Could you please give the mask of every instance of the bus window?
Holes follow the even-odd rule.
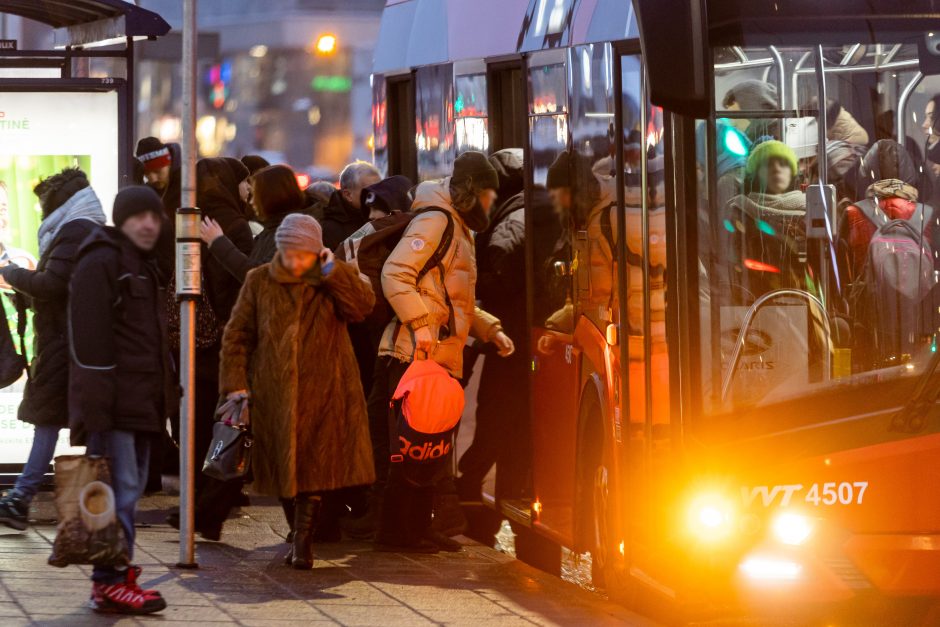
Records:
[[[402,77],[386,78],[386,109],[387,131],[387,175],[401,174],[413,181],[417,179],[416,164],[416,151],[415,142],[411,140],[411,130],[415,122],[415,112],[413,82],[411,74]]]
[[[571,333],[574,328],[574,316],[572,287],[573,261],[573,227],[571,182],[568,171],[568,128],[565,53],[559,50],[534,54],[529,64],[529,124],[531,155],[533,174],[532,207],[535,286],[534,295],[535,324],[562,333]]]
[[[487,86],[485,73],[468,75],[455,77],[456,95],[454,106],[454,115],[456,119],[456,151],[458,155],[464,151],[471,150],[486,152],[489,147]]]
[[[568,175],[571,182],[571,198],[570,209],[575,229],[574,248],[577,309],[603,330],[609,322],[619,322],[616,255],[617,210],[615,205],[617,196],[613,136],[614,120],[612,47],[606,44],[577,47],[569,50],[571,150],[568,161]]]
[[[375,165],[384,176],[388,174],[388,134],[386,84],[384,76],[374,75],[372,79],[372,92],[373,96],[372,109],[372,121],[373,135],[372,139],[373,161]]]
[[[940,221],[932,209],[935,173],[928,165],[933,126],[926,123],[933,80],[919,82],[915,44],[884,44],[823,47],[820,60],[816,48],[722,48],[715,53],[715,114],[696,128],[696,149],[702,207],[699,213],[699,265],[701,282],[702,391],[707,412],[725,413],[858,381],[863,373],[887,370],[903,376],[935,346],[937,265]]]
[[[454,86],[452,65],[445,64],[420,68],[415,71],[415,83],[416,145],[417,149],[418,177],[421,181],[445,177],[451,173],[454,156],[455,129],[454,122]]]
[[[526,106],[523,87],[524,76],[520,62],[512,61],[492,64],[488,67],[488,93],[490,101],[489,109],[492,113],[489,118],[491,143],[494,151],[509,148],[523,146],[525,141],[526,125]]]

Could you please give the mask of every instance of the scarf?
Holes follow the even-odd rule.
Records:
[[[280,252],[277,252],[271,262],[269,268],[270,276],[277,282],[283,284],[306,284],[315,287],[320,285],[323,279],[319,258],[311,269],[301,277],[295,277],[285,268],[282,261]]]
[[[39,253],[41,258],[63,226],[71,221],[81,219],[89,220],[102,226],[106,221],[106,217],[103,211],[100,201],[91,187],[87,187],[78,191],[57,209],[41,222],[38,232]]]

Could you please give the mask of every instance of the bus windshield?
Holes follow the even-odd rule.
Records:
[[[696,162],[699,179],[698,246],[701,394],[705,414],[728,414],[830,390],[853,391],[875,380],[914,378],[937,346],[940,303],[940,77],[921,75],[916,43],[889,42],[825,47],[723,47],[714,50],[714,113],[696,126]]]

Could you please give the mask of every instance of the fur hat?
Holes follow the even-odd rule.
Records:
[[[277,229],[275,235],[276,246],[279,252],[289,248],[298,249],[317,254],[323,250],[322,227],[316,219],[309,215],[294,213],[286,216]]]
[[[44,218],[50,215],[67,201],[76,193],[90,185],[86,175],[80,168],[64,168],[62,171],[40,181],[33,190],[39,200]]]

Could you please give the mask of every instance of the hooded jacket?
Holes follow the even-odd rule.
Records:
[[[396,212],[402,213],[410,210],[412,202],[409,192],[413,186],[411,182],[407,177],[400,175],[394,175],[364,188],[361,193],[363,213],[368,215],[369,207],[374,207],[388,214]]]
[[[251,252],[254,239],[238,193],[238,178],[228,163],[223,158],[201,159],[197,165],[198,188],[197,193],[197,203],[205,216],[218,222],[226,236],[238,250],[247,255]],[[208,254],[208,247],[204,246],[204,257],[207,261],[204,271],[206,293],[214,313],[223,322],[227,320],[236,301],[241,284],[222,264],[216,256]]]
[[[223,394],[238,390],[248,390],[251,396],[251,419],[254,442],[252,467],[256,489],[267,495],[289,498],[301,492],[313,492],[373,483],[375,477],[364,394],[358,383],[357,368],[346,326],[349,321],[362,320],[375,303],[371,287],[347,264],[339,260],[325,278],[317,265],[305,278],[293,278],[277,258],[249,272],[223,337],[219,389]]]
[[[447,225],[447,218],[438,211],[422,213],[412,220],[401,239],[386,261],[383,271],[382,286],[385,295],[396,315],[383,334],[379,355],[394,357],[404,362],[411,362],[415,354],[414,329],[428,326],[434,339],[441,338],[430,357],[455,377],[462,377],[463,348],[469,335],[487,343],[502,329],[498,320],[475,306],[476,264],[472,237],[459,212],[451,203],[449,177],[439,181],[429,181],[418,185],[413,210],[436,207],[449,213],[454,223],[454,237],[450,248],[443,258],[443,273],[434,269],[417,281],[418,273],[439,245]],[[441,339],[442,328],[448,324],[450,313],[447,303],[448,296],[453,308],[455,328],[449,330],[449,336]]]
[[[341,190],[336,190],[332,195],[325,209],[321,223],[323,230],[323,238],[324,246],[335,251],[341,243],[367,222],[367,218],[363,211],[357,209],[351,205],[343,198]]]
[[[48,194],[40,193],[40,201],[47,216],[40,226],[45,244],[35,271],[8,265],[0,270],[5,281],[18,292],[27,296],[33,312],[33,357],[30,367],[30,374],[18,412],[20,420],[36,425],[68,427],[68,401],[69,359],[67,317],[68,288],[81,244],[100,226],[105,223],[105,216],[97,196],[84,178],[84,186],[75,191],[75,177],[60,178],[56,175],[42,181]],[[71,188],[72,194],[65,196]]]
[[[76,267],[71,279],[68,322],[71,363],[69,374],[69,422],[74,442],[82,442],[85,433],[118,430],[159,433],[164,429],[168,409],[173,406],[178,398],[171,374],[164,306],[165,299],[154,257],[139,250],[117,227],[100,227],[81,246]]]

